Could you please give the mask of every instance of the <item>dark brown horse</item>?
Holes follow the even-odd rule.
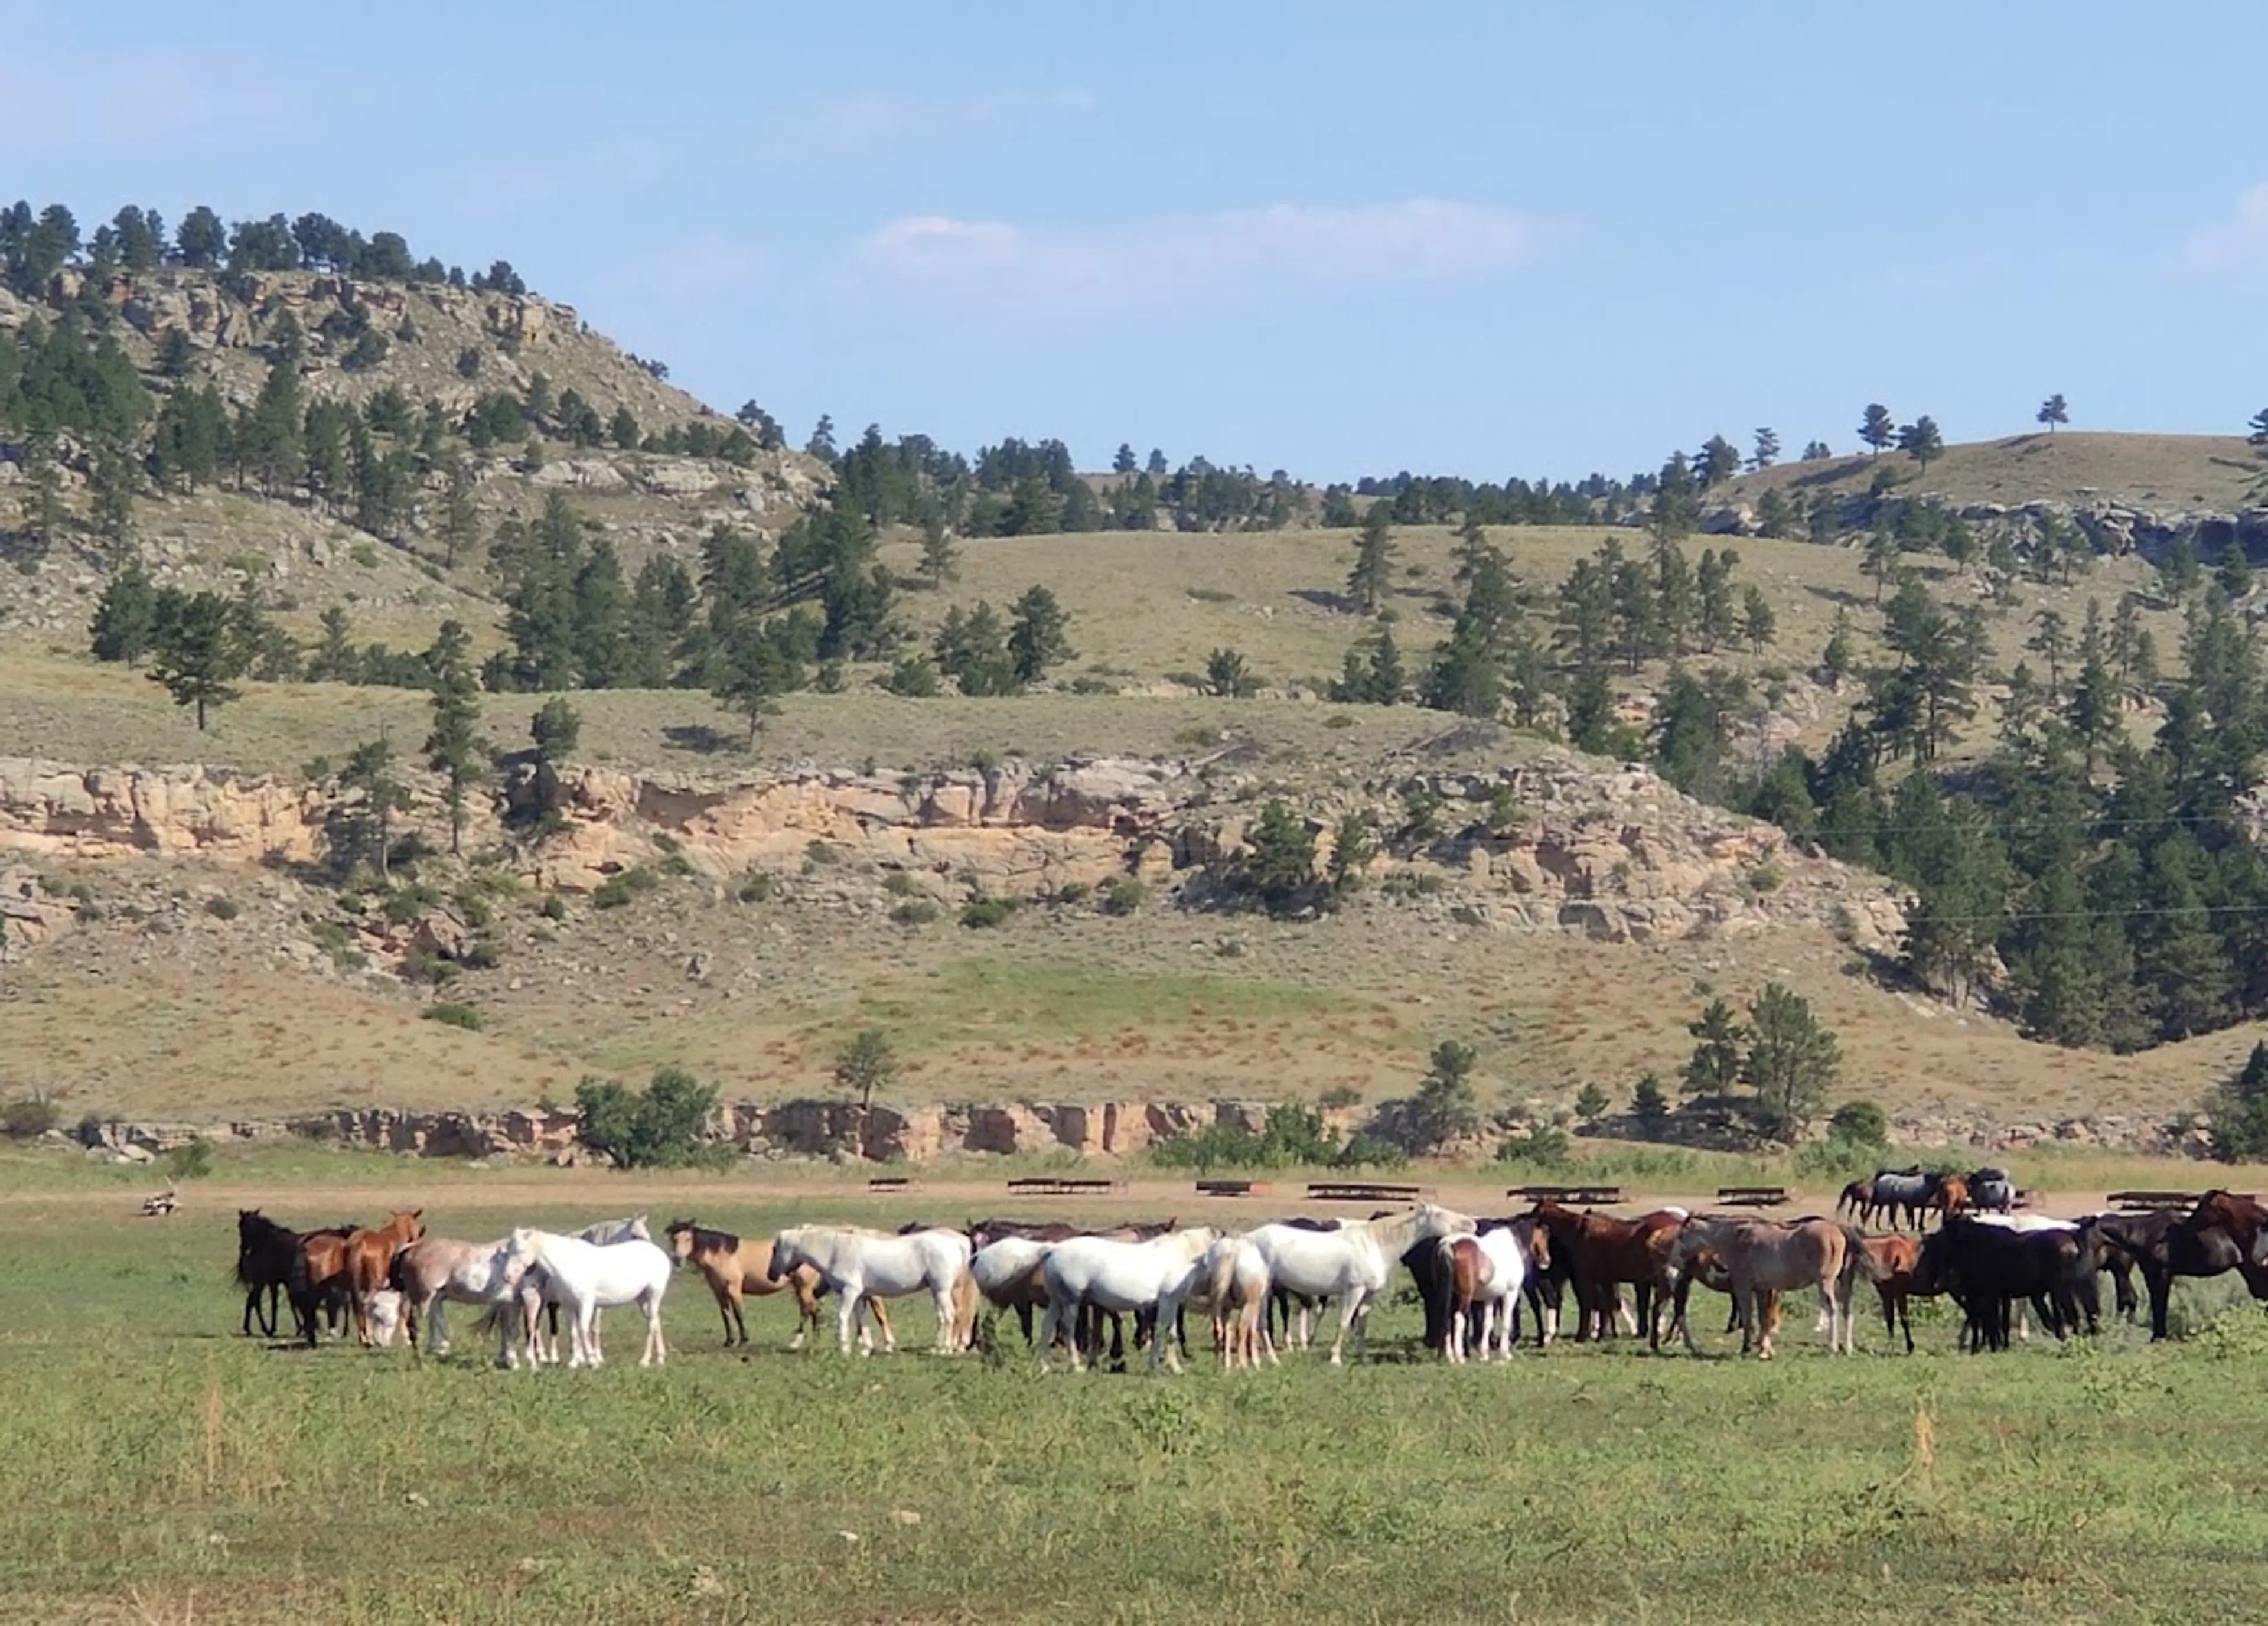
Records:
[[[2238,1270],[2255,1300],[2268,1300],[2268,1269],[2257,1258],[2262,1210],[2260,1204],[2223,1190],[2208,1191],[2189,1215],[2169,1208],[2137,1215],[2107,1214],[2094,1219],[2089,1229],[2110,1249],[2124,1255],[2141,1274],[2150,1300],[2153,1341],[2168,1337],[2170,1286],[2176,1277],[2205,1277]]]
[[[1605,1337],[1619,1310],[1619,1286],[1626,1283],[1635,1285],[1640,1321],[1651,1320],[1653,1290],[1658,1282],[1667,1286],[1661,1254],[1653,1240],[1661,1232],[1677,1231],[1687,1217],[1682,1210],[1659,1210],[1630,1220],[1588,1211],[1579,1214],[1553,1202],[1543,1201],[1531,1215],[1549,1233],[1551,1254],[1569,1259],[1580,1315],[1576,1341]]]
[[[299,1234],[286,1286],[299,1331],[311,1349],[317,1343],[319,1326],[327,1313],[332,1330],[337,1332],[347,1294],[346,1242],[357,1228],[342,1225]]]
[[[255,1318],[260,1321],[262,1336],[276,1336],[280,1296],[288,1288],[300,1240],[298,1234],[262,1215],[258,1210],[239,1210],[239,1250],[235,1268],[235,1280],[247,1290],[241,1331],[251,1336]],[[264,1309],[261,1303],[263,1291],[266,1296]]]

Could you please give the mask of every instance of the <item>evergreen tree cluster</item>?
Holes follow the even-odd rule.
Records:
[[[85,270],[92,281],[105,281],[114,273],[142,274],[166,264],[234,272],[315,270],[374,281],[431,283],[523,295],[526,285],[506,261],[470,276],[434,258],[417,259],[401,234],[386,230],[365,234],[316,212],[225,223],[209,205],[193,207],[170,232],[158,210],[129,205],[85,235],[69,207],[53,202],[35,213],[28,202],[20,201],[0,210],[0,276],[18,294],[35,295],[66,267]]]

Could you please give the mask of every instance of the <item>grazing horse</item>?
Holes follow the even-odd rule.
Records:
[[[1835,1210],[1838,1216],[1847,1216],[1863,1225],[1870,1220],[1877,1205],[1876,1177],[1864,1177],[1849,1181],[1843,1188],[1837,1199]]]
[[[299,1252],[299,1235],[261,1214],[258,1210],[239,1210],[238,1219],[239,1246],[234,1277],[247,1291],[241,1331],[250,1336],[255,1318],[260,1321],[262,1335],[273,1338],[276,1335],[279,1298],[290,1284],[293,1263]],[[261,1307],[261,1292],[267,1293],[264,1310]]]
[[[1773,1292],[1815,1285],[1827,1311],[1830,1352],[1849,1352],[1852,1347],[1849,1307],[1851,1231],[1836,1221],[1815,1218],[1783,1223],[1761,1220],[1694,1218],[1685,1221],[1669,1251],[1669,1263],[1680,1269],[1704,1247],[1722,1261],[1742,1313],[1744,1354],[1752,1350],[1762,1359],[1771,1358],[1778,1320],[1777,1306],[1767,1300]],[[1871,1262],[1862,1258],[1860,1271],[1871,1275]]]
[[[843,1356],[850,1354],[854,1325],[864,1353],[872,1352],[865,1326],[865,1305],[870,1299],[903,1296],[925,1288],[931,1292],[936,1320],[936,1351],[951,1354],[958,1349],[954,1295],[959,1280],[968,1273],[971,1257],[970,1239],[961,1232],[939,1228],[902,1236],[843,1225],[806,1225],[785,1228],[774,1238],[767,1272],[776,1284],[801,1266],[808,1265],[842,1300],[838,1314],[838,1347]],[[885,1325],[885,1350],[895,1350],[895,1337]]]
[[[1202,1266],[1220,1235],[1213,1227],[1200,1226],[1139,1242],[1079,1236],[1051,1245],[1042,1267],[1048,1285],[1049,1302],[1035,1345],[1035,1365],[1044,1372],[1049,1349],[1087,1302],[1122,1313],[1152,1312],[1155,1319],[1148,1359],[1154,1372],[1162,1357],[1177,1374],[1182,1370],[1172,1328],[1184,1300],[1201,1286],[1210,1284]],[[1075,1341],[1070,1353],[1074,1371],[1083,1369],[1084,1364]]]
[[[784,1281],[770,1276],[770,1242],[767,1240],[744,1240],[730,1232],[701,1227],[695,1219],[673,1220],[666,1229],[676,1259],[700,1270],[712,1293],[723,1321],[725,1347],[749,1343],[742,1307],[744,1295],[770,1296],[787,1288],[792,1291],[799,1309],[798,1326],[789,1349],[802,1350],[807,1335],[818,1331],[820,1299],[826,1292],[826,1284],[816,1270],[806,1265],[790,1272]],[[888,1334],[887,1313],[880,1300],[871,1306],[876,1321]]]
[[[367,1301],[370,1295],[386,1287],[395,1253],[423,1237],[422,1209],[395,1211],[383,1226],[357,1231],[344,1243],[346,1287],[353,1309],[357,1342],[366,1348],[373,1345]]]
[[[1329,1355],[1331,1365],[1341,1364],[1346,1335],[1372,1299],[1387,1286],[1394,1263],[1414,1242],[1448,1234],[1471,1234],[1476,1224],[1472,1218],[1432,1203],[1421,1203],[1402,1215],[1365,1221],[1349,1221],[1330,1231],[1314,1231],[1283,1223],[1265,1225],[1250,1232],[1250,1240],[1267,1264],[1271,1282],[1295,1293],[1341,1298],[1341,1320]]]
[[[535,1271],[541,1272],[545,1299],[556,1297],[568,1313],[571,1342],[570,1367],[603,1365],[595,1330],[599,1309],[609,1306],[637,1303],[647,1324],[640,1365],[666,1364],[666,1351],[661,1321],[661,1306],[674,1266],[670,1255],[650,1240],[636,1237],[605,1245],[527,1228],[518,1228],[508,1240],[504,1267],[508,1282],[517,1286]],[[534,1317],[524,1317],[531,1341],[534,1335]]]
[[[509,1238],[479,1244],[428,1235],[410,1244],[394,1255],[388,1272],[388,1285],[401,1295],[409,1343],[413,1357],[446,1354],[449,1340],[443,1305],[447,1302],[498,1306],[511,1302],[519,1282],[508,1272]],[[498,1365],[511,1365],[509,1326],[499,1326]],[[425,1323],[426,1338],[420,1340],[421,1321]]]
[[[1621,1313],[1619,1284],[1634,1284],[1640,1319],[1650,1319],[1653,1291],[1657,1284],[1667,1286],[1653,1239],[1665,1232],[1675,1232],[1688,1217],[1683,1209],[1663,1208],[1630,1220],[1588,1211],[1579,1214],[1549,1200],[1537,1203],[1531,1216],[1549,1235],[1551,1254],[1569,1259],[1579,1315],[1577,1342],[1604,1337]]]
[[[1444,1358],[1458,1365],[1466,1361],[1468,1324],[1473,1306],[1479,1305],[1478,1355],[1483,1363],[1490,1358],[1491,1335],[1503,1357],[1511,1358],[1514,1313],[1529,1268],[1528,1249],[1514,1229],[1507,1225],[1477,1231],[1472,1236],[1448,1236],[1436,1240],[1437,1275],[1443,1282],[1448,1313],[1441,1349]],[[1549,1258],[1549,1232],[1530,1228],[1535,1246]]]
[[[2106,1214],[2095,1218],[2090,1228],[2108,1253],[2122,1256],[2140,1271],[2149,1299],[2154,1342],[2168,1337],[2170,1286],[2176,1277],[2205,1277],[2238,1270],[2255,1300],[2268,1300],[2268,1268],[2257,1261],[2257,1226],[2248,1230],[2239,1200],[2224,1192],[2213,1191],[2186,1216],[2169,1208],[2141,1214]],[[2231,1222],[2252,1242],[2242,1242],[2230,1228]]]

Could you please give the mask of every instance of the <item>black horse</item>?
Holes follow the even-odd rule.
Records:
[[[2091,1227],[2110,1250],[2124,1256],[2141,1274],[2149,1299],[2153,1341],[2168,1338],[2170,1287],[2176,1277],[2208,1277],[2238,1270],[2255,1300],[2268,1301],[2268,1268],[2256,1260],[2221,1222],[2209,1201],[2188,1215],[2171,1208],[2132,1215],[2103,1215]]]
[[[259,1321],[263,1337],[276,1336],[279,1300],[290,1284],[293,1262],[298,1254],[300,1235],[254,1210],[239,1210],[238,1221],[239,1249],[235,1269],[235,1280],[247,1290],[241,1328],[244,1335],[252,1335],[255,1319]]]
[[[2074,1231],[2055,1230],[2020,1232],[1949,1216],[1943,1227],[1922,1241],[1912,1274],[1918,1291],[1946,1291],[1962,1307],[1970,1351],[2009,1349],[2013,1302],[2028,1299],[2043,1324],[2060,1340],[2095,1324],[2100,1317],[2094,1249]]]

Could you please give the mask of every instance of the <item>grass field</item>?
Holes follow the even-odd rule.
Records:
[[[417,1368],[401,1352],[274,1350],[236,1335],[229,1207],[251,1197],[306,1223],[381,1207],[405,1194],[376,1181],[394,1163],[335,1156],[320,1181],[264,1163],[258,1191],[200,1188],[175,1222],[122,1219],[115,1178],[99,1174],[0,1196],[0,1615],[44,1622],[676,1622],[1189,1618],[1224,1610],[1246,1620],[1848,1621],[2233,1620],[2247,1616],[2268,1522],[2262,1417],[2248,1402],[2268,1328],[2205,1287],[2176,1292],[2189,1338],[2154,1350],[2121,1328],[2094,1346],[1959,1357],[1941,1317],[1917,1328],[1926,1353],[1891,1356],[1874,1327],[1853,1360],[1824,1357],[1793,1306],[1789,1356],[1772,1365],[1563,1346],[1502,1368],[1441,1369],[1414,1353],[1415,1308],[1396,1303],[1376,1317],[1370,1358],[1336,1372],[1306,1358],[1252,1378],[1199,1366],[1184,1377],[1034,1375],[1012,1327],[999,1359],[785,1354],[791,1313],[777,1300],[751,1308],[755,1350],[726,1357],[700,1283],[681,1277],[667,1306],[674,1356],[666,1371],[496,1372],[461,1321],[457,1354]],[[698,1199],[704,1219],[755,1232],[792,1217],[903,1218],[821,1186],[741,1195],[711,1183],[458,1172],[418,1192],[441,1233],[490,1236],[515,1219],[565,1223]],[[919,1348],[927,1316],[909,1300],[900,1337]],[[618,1312],[614,1352],[635,1347]]]

